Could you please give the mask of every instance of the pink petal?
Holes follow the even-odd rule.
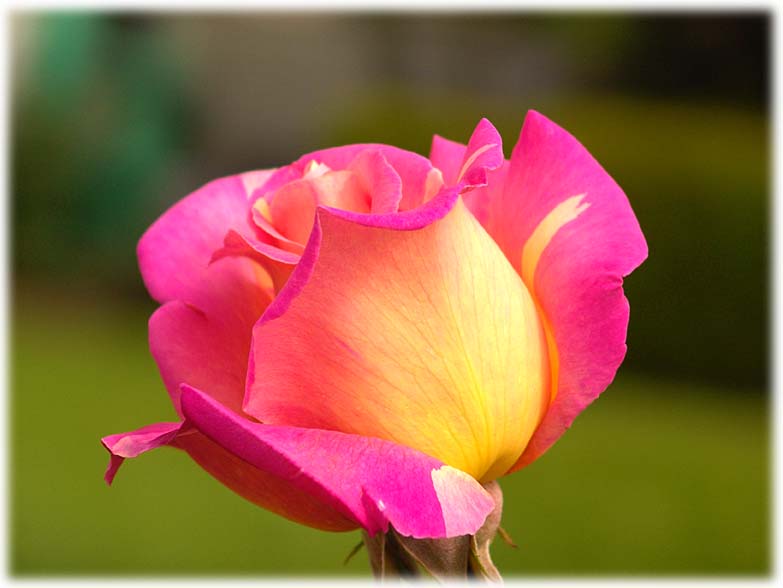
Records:
[[[301,179],[304,174],[305,165],[299,165],[291,164],[277,169],[273,172],[264,184],[257,188],[251,193],[250,200],[251,204],[260,199],[266,197],[290,182]]]
[[[500,167],[504,162],[504,157],[502,149],[502,139],[493,125],[487,119],[482,118],[472,133],[467,146],[448,140],[436,135],[433,137],[430,158],[434,166],[442,171],[444,183],[448,186],[460,184],[463,191],[487,184],[487,173]]]
[[[161,375],[175,407],[179,413],[179,385],[186,381],[206,388],[215,393],[216,397],[234,410],[241,409],[253,325],[263,313],[273,297],[271,280],[266,271],[250,259],[234,258],[222,260],[209,266],[202,274],[201,289],[197,298],[201,305],[185,300],[175,300],[163,305],[151,317],[149,325],[150,350],[159,367]]]
[[[276,169],[270,169],[266,170],[257,170],[240,174],[245,190],[247,196],[249,199],[256,190],[264,186],[274,173]]]
[[[448,186],[452,186],[457,184],[457,180],[465,158],[467,146],[444,138],[438,135],[434,135],[431,146],[430,155],[430,160],[435,167],[441,170],[444,182]]]
[[[212,304],[208,310],[202,310],[195,306],[179,300],[169,302],[157,309],[150,319],[149,328],[150,350],[159,367],[162,378],[175,407],[179,413],[179,385],[186,381],[209,389],[216,399],[233,410],[241,410],[250,344],[252,327],[272,299],[271,292],[236,281],[235,265],[254,263],[247,260],[227,259],[211,266],[207,275],[218,288],[212,295]]]
[[[188,421],[201,432],[233,455],[263,471],[280,478],[358,523],[370,533],[385,532],[390,524],[403,535],[417,537],[445,537],[475,533],[494,506],[492,499],[478,483],[462,472],[443,465],[435,459],[406,447],[377,439],[323,430],[270,426],[245,420],[204,394],[186,385],[183,389],[183,409]]]
[[[556,375],[554,400],[514,470],[535,460],[568,428],[576,416],[610,384],[624,356],[629,307],[622,288],[623,279],[647,257],[647,247],[636,218],[623,192],[580,143],[568,133],[538,113],[531,111],[527,117],[518,143],[513,151],[503,196],[493,203],[487,225],[490,232],[522,276],[538,302],[547,323]]]
[[[487,119],[483,118],[478,124],[470,138],[457,179],[463,186],[463,190],[486,185],[487,181],[487,172],[496,169],[502,165],[504,161],[502,146],[502,140],[497,130]]]
[[[506,161],[498,168],[487,172],[486,177],[486,185],[477,187],[462,195],[466,205],[471,212],[484,227],[487,228],[494,203],[502,196],[509,167],[509,163]]]
[[[202,280],[214,250],[222,245],[224,235],[231,228],[245,233],[249,228],[248,218],[249,210],[248,195],[243,174],[214,180],[178,202],[169,209],[145,232],[138,245],[137,251],[142,277],[152,297],[161,303],[178,298],[204,307]],[[247,179],[251,187],[259,181],[258,171]],[[253,277],[249,266],[240,270],[248,280]]]
[[[181,423],[158,423],[143,427],[132,432],[110,435],[101,439],[102,443],[111,454],[111,459],[105,474],[105,480],[107,484],[111,484],[118,470],[124,459],[136,457],[142,453],[161,446],[169,444],[178,433],[180,429]]]
[[[117,470],[125,458],[137,456],[144,452],[166,445],[185,450],[195,462],[228,488],[255,504],[296,522],[327,531],[344,531],[354,529],[359,525],[326,504],[293,486],[290,482],[257,468],[231,453],[195,429],[188,423],[160,423],[129,432],[106,437],[101,440],[111,455],[110,463],[106,474],[106,483],[111,483]]]
[[[241,407],[252,326],[271,300],[271,283],[268,273],[254,261],[247,259],[228,259],[209,265],[214,250],[221,247],[225,233],[235,227],[242,231],[250,231],[248,194],[267,174],[252,173],[215,180],[177,203],[150,227],[139,243],[138,252],[141,271],[150,293],[161,302],[172,301],[156,312],[150,322],[150,347],[175,406],[178,410],[179,383],[188,381],[215,392],[220,400],[235,409]]]
[[[299,488],[288,480],[258,468],[223,447],[197,430],[193,430],[175,439],[175,445],[186,451],[193,460],[214,478],[243,498],[263,508],[295,522],[326,531],[346,531],[355,529],[359,526],[357,522],[315,497]]]
[[[486,119],[482,119],[472,134],[467,146],[434,135],[430,155],[433,165],[442,170],[445,185],[462,185],[463,199],[467,207],[482,225],[486,225],[491,204],[498,196],[497,191],[503,189],[507,166],[503,154],[501,137],[492,124]]]

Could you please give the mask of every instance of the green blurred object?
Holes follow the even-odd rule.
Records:
[[[75,275],[88,275],[101,287],[133,287],[135,283],[135,242],[149,222],[148,212],[162,187],[163,177],[187,136],[187,106],[180,73],[171,63],[164,39],[153,30],[134,28],[131,16],[120,19],[88,13],[41,16],[35,27],[41,41],[29,82],[15,102],[14,155],[12,165],[15,196],[13,202],[15,246],[14,269],[24,274],[56,276],[67,281]]]
[[[166,447],[125,464],[110,489],[100,479],[109,457],[99,443],[100,436],[176,417],[147,350],[145,312],[89,303],[78,309],[28,295],[15,308],[13,329],[12,478],[11,567],[12,574],[266,574],[319,575],[370,574],[364,553],[357,554],[345,568],[341,562],[359,540],[359,532],[331,534],[296,525],[246,502],[211,478],[183,453]],[[577,420],[573,428],[537,463],[501,481],[505,496],[504,525],[520,547],[516,551],[496,539],[492,556],[506,577],[521,574],[765,574],[769,572],[769,499],[767,402],[755,389],[732,395],[717,387],[696,387],[645,378],[622,377]]]

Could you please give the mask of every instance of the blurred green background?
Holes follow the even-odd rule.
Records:
[[[107,457],[99,437],[174,417],[146,342],[146,319],[156,306],[145,294],[135,263],[135,243],[148,225],[173,202],[214,177],[287,163],[306,151],[347,142],[381,141],[426,153],[433,132],[464,142],[481,115],[489,117],[501,131],[509,155],[527,108],[539,109],[578,137],[626,191],[648,240],[651,257],[625,284],[632,308],[628,357],[616,381],[544,458],[502,482],[506,498],[504,525],[520,546],[515,551],[498,541],[492,552],[505,575],[635,574],[654,575],[767,575],[770,570],[770,504],[768,354],[769,127],[768,80],[769,16],[764,14],[582,14],[404,15],[297,14],[169,15],[18,12],[12,16],[12,222],[10,568],[13,575],[126,574],[369,574],[364,554],[341,564],[360,534],[327,534],[290,523],[239,499],[175,450],[163,449],[126,465],[110,490],[101,480]]]

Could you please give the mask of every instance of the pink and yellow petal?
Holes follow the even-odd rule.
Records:
[[[379,439],[323,430],[273,426],[252,422],[240,417],[197,390],[186,387],[183,391],[183,407],[187,420],[201,433],[241,461],[273,476],[350,520],[355,521],[371,534],[387,531],[389,523],[403,535],[415,537],[447,537],[475,533],[494,506],[492,499],[477,482],[465,474],[417,451]]]
[[[439,187],[440,174],[436,172],[428,159],[418,154],[395,147],[381,144],[355,144],[345,146],[326,149],[307,154],[299,159],[295,165],[302,166],[307,165],[310,161],[314,161],[325,164],[332,169],[347,169],[357,156],[364,151],[370,150],[379,152],[400,177],[402,194],[399,204],[399,210],[410,210],[416,208],[434,194]]]
[[[259,199],[254,204],[251,210],[251,217],[254,223],[261,233],[259,242],[277,247],[286,251],[300,255],[303,250],[303,245],[284,236],[274,226],[269,202],[265,199]]]
[[[549,365],[544,332],[531,296],[501,252],[455,196],[457,190],[445,191],[416,211],[394,215],[364,215],[321,209],[304,255],[288,284],[255,327],[244,410],[265,423],[336,430],[384,439],[412,447],[485,481],[501,475],[515,462],[539,421],[549,397]]]
[[[266,180],[264,183],[254,189],[250,194],[251,205],[260,199],[265,199],[277,190],[289,183],[300,179],[305,175],[306,165],[298,165],[295,163],[275,169]]]
[[[266,270],[269,281],[265,283],[267,291],[279,292],[286,283],[300,258],[299,254],[242,235],[235,231],[229,231],[225,236],[223,246],[213,253],[212,262],[227,258],[244,258],[255,261]]]
[[[364,182],[352,171],[348,170],[328,172],[310,181],[318,194],[317,203],[321,205],[359,212],[369,212],[371,205],[371,194]],[[309,231],[300,242],[306,243]],[[314,220],[314,209],[310,221]]]
[[[256,203],[255,210],[268,201],[269,219],[276,231],[292,242],[303,244],[307,242],[314,220],[316,206],[322,205],[359,212],[369,212],[371,205],[371,194],[360,178],[350,170],[328,171],[310,179],[306,177],[286,185],[264,200]]]
[[[371,195],[371,212],[378,214],[397,212],[402,196],[402,181],[398,173],[386,160],[381,151],[368,149],[359,153],[351,163],[349,169],[360,181],[362,186],[367,194]],[[345,210],[352,210],[358,212],[365,212],[356,207],[336,206],[323,201],[322,204]]]
[[[303,179],[285,185],[265,200],[268,204],[269,208],[270,221],[276,230],[288,240],[301,244],[306,242],[310,232],[314,218],[316,208],[318,204],[318,194],[313,185],[310,181]]]

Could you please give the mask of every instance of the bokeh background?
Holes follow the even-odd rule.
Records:
[[[125,465],[112,489],[101,481],[107,459],[100,436],[175,417],[146,346],[146,319],[155,307],[142,288],[133,250],[144,229],[176,200],[214,177],[287,163],[308,150],[349,142],[384,141],[426,154],[433,132],[464,142],[481,115],[497,124],[509,155],[527,108],[539,110],[575,134],[625,189],[649,241],[650,258],[625,284],[632,306],[628,357],[615,382],[543,459],[502,482],[507,497],[504,524],[520,548],[495,543],[494,558],[506,575],[766,575],[770,570],[768,323],[770,148],[768,88],[769,16],[765,14],[322,14],[238,13],[229,15],[48,13],[20,12],[11,15],[12,70],[11,199],[13,249],[10,412],[10,568],[13,575],[134,574],[368,574],[365,555],[342,564],[360,534],[328,534],[295,525],[242,501],[175,450],[163,449]]]

